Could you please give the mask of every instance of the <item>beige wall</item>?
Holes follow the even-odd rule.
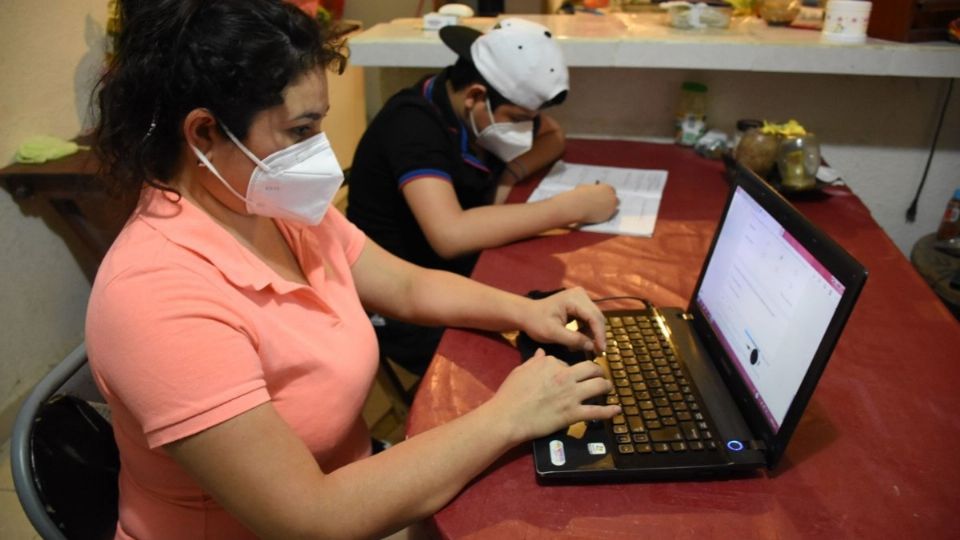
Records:
[[[365,28],[369,28],[378,23],[402,17],[414,17],[419,0],[349,0],[345,2],[344,18],[362,21]],[[432,0],[424,0],[423,12],[430,11],[432,4]]]
[[[377,24],[387,22],[396,18],[413,17],[416,13],[418,0],[354,0],[345,2],[344,19],[359,21],[365,30],[371,28]],[[383,85],[380,84],[380,70],[376,68],[361,68],[365,73],[364,89],[365,97],[365,118],[372,118],[380,108],[383,103],[390,94],[382,94]],[[432,6],[432,0],[424,0],[423,12],[429,11]]]
[[[357,144],[366,127],[365,76],[363,68],[348,63],[346,70],[341,74],[328,73],[330,111],[323,124],[339,163],[345,169],[351,167]]]
[[[0,88],[0,163],[9,164],[19,143],[29,135],[46,134],[67,138],[74,137],[87,122],[88,95],[102,58],[106,0],[9,0],[3,3],[3,14],[0,18],[0,72],[4,81]],[[62,223],[51,213],[25,215],[5,190],[0,190],[0,347],[0,441],[6,438],[19,401],[38,379],[82,340],[83,321],[89,284],[64,242],[50,227],[62,228]]]

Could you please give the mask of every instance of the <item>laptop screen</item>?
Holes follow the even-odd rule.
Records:
[[[777,433],[818,349],[843,295],[845,287],[739,185],[731,200],[727,215],[717,236],[714,250],[705,270],[695,301],[723,347],[773,432]]]

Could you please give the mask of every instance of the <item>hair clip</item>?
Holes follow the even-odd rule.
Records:
[[[149,126],[147,131],[144,136],[141,142],[145,141],[151,136],[155,129],[157,125],[158,110],[155,109]]]

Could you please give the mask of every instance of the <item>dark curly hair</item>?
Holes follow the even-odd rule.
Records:
[[[173,192],[169,184],[184,143],[180,127],[185,116],[194,108],[207,108],[241,140],[245,139],[254,114],[283,102],[282,91],[293,81],[312,68],[321,67],[343,72],[347,57],[341,52],[343,31],[322,24],[298,8],[280,0],[126,0],[121,3],[121,30],[115,56],[95,89],[98,118],[94,133],[96,150],[101,162],[101,176],[113,194],[129,202],[136,199],[145,184]]]

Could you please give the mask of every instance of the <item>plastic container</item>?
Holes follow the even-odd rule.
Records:
[[[668,11],[668,23],[670,27],[687,30],[706,29],[712,28],[721,29],[729,28],[733,9],[728,5],[709,5],[704,2],[669,1],[658,4],[660,8]]]
[[[694,151],[700,155],[712,159],[721,159],[724,154],[728,151],[729,145],[729,138],[727,134],[719,130],[713,129],[708,131],[702,136],[697,141],[694,145]]]
[[[960,187],[954,193],[952,198],[948,203],[936,235],[937,240],[949,240],[953,238],[960,237]]]
[[[824,41],[842,43],[865,43],[867,35],[867,29],[872,3],[864,0],[829,0],[826,6],[821,38]]]
[[[682,84],[681,94],[677,109],[675,125],[675,143],[686,146],[692,146],[706,131],[707,85],[695,82],[687,81]]]

